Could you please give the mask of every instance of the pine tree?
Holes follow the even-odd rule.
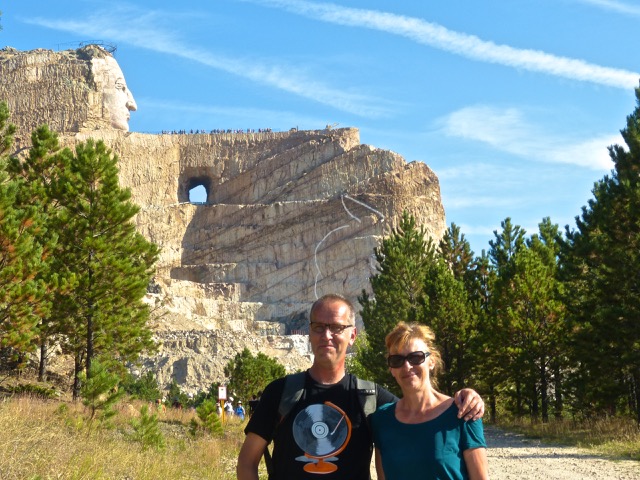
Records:
[[[458,388],[474,385],[478,389],[478,372],[485,371],[484,358],[482,354],[482,323],[485,315],[489,294],[488,290],[489,262],[483,250],[482,257],[475,257],[470,245],[459,227],[453,223],[445,232],[439,244],[439,256],[447,267],[448,271],[440,269],[441,281],[443,285],[439,288],[450,293],[451,312],[441,307],[443,318],[450,317],[444,324],[445,329],[441,332],[436,331],[436,338],[439,344],[444,345],[439,340],[446,341],[455,346],[455,354],[450,361],[445,359],[446,370],[443,376],[449,391],[455,391],[454,385]],[[429,305],[434,303],[430,295]]]
[[[285,375],[285,368],[274,359],[260,352],[255,356],[245,347],[242,352],[238,353],[224,368],[225,375],[229,380],[228,391],[233,392],[240,399],[244,399],[245,403],[250,399],[259,396],[267,385],[272,381]]]
[[[201,405],[196,408],[196,412],[203,428],[211,434],[215,436],[222,436],[224,432],[220,418],[217,413],[217,402],[211,398],[205,400]],[[193,425],[193,427],[197,427],[199,425]]]
[[[36,344],[39,317],[47,307],[43,299],[46,287],[41,280],[35,277],[43,267],[43,250],[34,237],[43,228],[42,219],[35,208],[20,205],[18,201],[21,190],[24,186],[22,181],[10,178],[6,171],[12,146],[15,127],[8,122],[9,112],[5,103],[0,103],[0,347],[7,348],[14,358],[23,359],[25,355],[33,350]]]
[[[108,420],[118,413],[114,408],[125,392],[118,389],[119,377],[117,374],[108,371],[107,367],[97,360],[93,362],[89,373],[83,371],[79,376],[82,381],[82,386],[80,392],[83,404],[90,409],[90,421],[97,419],[102,422],[108,422]]]
[[[547,281],[553,285],[548,291],[546,298],[549,302],[547,306],[550,314],[541,327],[541,332],[547,335],[548,340],[545,353],[548,357],[549,373],[554,400],[554,414],[557,419],[561,418],[564,410],[565,380],[565,373],[570,367],[569,354],[568,356],[570,331],[567,322],[564,287],[560,273],[560,251],[563,240],[557,224],[552,224],[549,217],[545,217],[539,225],[539,234],[532,236],[529,246],[538,256],[547,269],[548,276]],[[542,398],[543,410],[543,420],[545,419],[544,400]]]
[[[510,291],[510,300],[506,310],[509,323],[509,344],[507,348],[511,378],[515,381],[514,374],[518,377],[522,385],[522,398],[528,405],[533,418],[541,416],[544,422],[548,421],[549,413],[549,394],[552,390],[553,373],[560,375],[560,367],[557,363],[563,354],[561,345],[567,332],[564,327],[564,309],[560,299],[560,285],[557,278],[557,249],[558,227],[551,224],[548,218],[540,224],[541,236],[534,235],[525,248],[521,248],[515,259],[515,268]],[[559,388],[561,383],[557,382],[554,387]]]
[[[13,179],[20,180],[21,189],[15,205],[34,208],[42,217],[42,226],[36,233],[35,240],[45,251],[43,266],[37,273],[37,278],[47,285],[46,295],[43,301],[50,307],[56,292],[72,287],[73,278],[65,278],[60,274],[66,270],[55,264],[61,260],[57,250],[61,247],[57,241],[61,223],[57,217],[61,210],[59,198],[60,185],[64,183],[69,168],[72,152],[68,149],[60,150],[57,135],[45,126],[40,127],[32,133],[31,140],[32,144],[26,157],[12,157],[8,169]],[[59,325],[50,315],[43,312],[38,327],[38,338],[40,350],[39,381],[45,380],[49,344],[59,331]]]
[[[150,413],[149,409],[149,405],[145,404],[140,408],[140,417],[131,420],[131,425],[134,432],[132,435],[133,440],[137,441],[142,445],[143,449],[154,448],[161,451],[166,448],[166,441],[159,425],[157,413]]]
[[[632,411],[640,424],[640,307],[640,89],[636,89],[637,106],[633,113],[627,117],[626,126],[621,132],[627,148],[617,145],[610,147],[609,152],[614,164],[612,172],[594,184],[593,196],[576,219],[576,229],[567,230],[567,239],[562,248],[562,263],[567,282],[567,299],[575,333],[575,353],[580,367],[576,374],[576,394],[583,409],[591,408],[612,414],[619,410]]]
[[[117,159],[102,141],[89,141],[77,145],[65,183],[60,186],[62,210],[58,218],[60,222],[60,242],[64,247],[59,253],[61,274],[75,279],[73,291],[58,292],[54,303],[52,315],[57,319],[65,336],[64,349],[75,357],[74,397],[78,392],[80,371],[84,369],[90,378],[92,360],[99,354],[107,354],[120,363],[135,360],[140,352],[154,345],[148,325],[149,309],[142,301],[152,274],[152,268],[159,250],[135,230],[132,219],[139,209],[130,202],[130,190],[119,188]]]
[[[425,291],[425,282],[428,274],[435,261],[435,249],[431,239],[427,240],[423,226],[418,229],[415,219],[409,212],[405,211],[398,225],[388,237],[384,238],[375,251],[378,272],[370,280],[373,296],[363,291],[359,301],[362,308],[361,315],[365,328],[367,342],[357,353],[357,361],[368,372],[369,378],[393,391],[397,391],[397,386],[389,374],[385,359],[386,348],[384,342],[385,337],[399,321],[421,321],[426,300]]]
[[[464,282],[467,292],[472,292],[475,278],[474,274],[475,264],[474,253],[460,228],[453,222],[445,232],[439,244],[439,256],[446,262],[455,278]]]
[[[509,312],[515,272],[517,255],[525,246],[525,231],[519,226],[513,225],[510,218],[506,218],[501,224],[502,232],[494,231],[494,240],[489,242],[490,248],[488,254],[493,272],[488,311],[483,328],[483,342],[486,359],[491,368],[487,371],[487,382],[495,393],[499,387],[507,388],[515,399],[515,412],[519,415],[524,414],[523,403],[523,381],[517,373],[516,359],[514,355],[515,351],[510,347],[515,335]]]
[[[425,280],[425,294],[428,299],[424,306],[424,313],[422,317],[422,322],[431,327],[436,337],[436,342],[444,363],[444,371],[438,381],[440,389],[446,394],[451,395],[461,388],[468,385],[468,377],[471,371],[473,342],[476,334],[475,327],[476,317],[469,299],[462,279],[457,279],[446,262],[441,259],[433,264]]]

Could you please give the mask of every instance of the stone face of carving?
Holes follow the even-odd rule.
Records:
[[[112,127],[116,129],[127,131],[129,130],[129,124],[130,112],[138,109],[135,101],[131,92],[127,87],[122,71],[113,57],[108,56],[103,58],[95,58],[91,60],[92,68],[92,72],[99,89],[102,89],[103,101],[103,118],[108,119]]]
[[[24,52],[8,47],[0,50],[0,100],[8,103],[13,123],[17,124],[19,136],[28,138],[34,129],[46,122],[53,131],[63,133],[114,129],[128,132],[130,112],[137,109],[136,103],[126,84],[122,71],[114,57],[98,45],[89,45],[75,50],[55,51],[40,49]]]

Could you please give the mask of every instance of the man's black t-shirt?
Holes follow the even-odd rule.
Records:
[[[368,480],[370,476],[370,465],[372,449],[372,436],[363,414],[358,392],[355,375],[347,374],[338,384],[328,385],[317,384],[307,372],[305,379],[305,388],[301,399],[280,422],[278,408],[284,388],[285,378],[278,379],[267,386],[246,428],[244,433],[255,433],[269,442],[273,440],[273,475],[270,480],[312,479],[317,480]],[[323,408],[327,401],[342,409],[351,423],[351,436],[347,439],[345,448],[336,455],[321,460],[336,466],[336,471],[322,475],[304,470],[305,464],[319,461],[305,456],[305,451],[296,443],[293,432],[295,419],[301,411],[311,412],[311,421]],[[316,429],[315,433],[309,432],[312,441],[329,426],[333,428],[331,422],[324,423],[323,418],[316,418],[318,423],[308,423],[309,415],[302,414],[308,421],[297,423],[298,435],[308,429]],[[378,386],[376,402],[378,406],[394,401],[396,397]],[[321,438],[318,442],[324,442],[330,439]],[[310,405],[319,405],[311,408],[307,409]]]

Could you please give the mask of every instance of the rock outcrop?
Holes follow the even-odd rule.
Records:
[[[119,156],[121,184],[132,191],[133,201],[142,207],[135,220],[138,230],[162,248],[155,279],[147,299],[154,307],[153,326],[162,348],[154,358],[144,358],[144,367],[153,369],[165,385],[174,377],[188,392],[207,388],[213,381],[224,381],[223,366],[244,346],[280,359],[291,370],[303,369],[311,363],[305,333],[309,305],[321,294],[337,292],[355,301],[363,289],[369,289],[368,278],[375,270],[374,250],[380,239],[394,227],[403,210],[408,209],[436,240],[446,229],[437,176],[422,162],[408,163],[396,153],[360,144],[357,128],[304,131],[246,133],[143,134],[114,129],[107,118],[97,118],[98,87],[90,81],[91,60],[98,46],[67,52],[0,50],[0,101],[15,96],[10,102],[23,146],[31,129],[45,122],[60,130],[62,142],[71,146],[88,138],[101,139]],[[206,189],[206,203],[196,204],[189,202],[189,191],[198,185]],[[28,108],[29,102],[45,103],[40,97],[49,97],[58,109]],[[46,68],[23,67],[40,64],[39,57],[46,58]],[[48,111],[64,112],[65,122]],[[37,88],[29,81],[34,76],[39,79]],[[86,60],[90,66],[78,66]]]

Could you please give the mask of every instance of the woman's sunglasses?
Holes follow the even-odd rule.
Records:
[[[425,362],[426,358],[430,355],[430,352],[417,351],[409,353],[405,356],[401,355],[389,355],[387,359],[388,366],[392,368],[401,368],[407,360],[411,366],[416,366],[421,364]]]

